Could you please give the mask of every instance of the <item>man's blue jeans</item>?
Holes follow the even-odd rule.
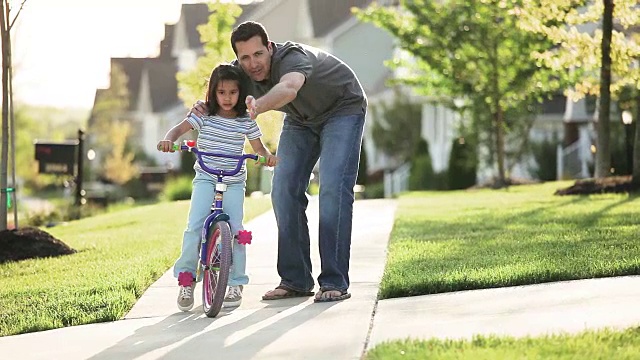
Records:
[[[348,115],[329,118],[324,124],[311,126],[302,125],[285,118],[277,152],[279,163],[274,169],[272,192],[272,201],[278,227],[278,251],[277,268],[283,285],[294,290],[308,291],[314,288],[310,255],[310,240],[306,210],[308,203],[306,192],[313,169],[319,158],[319,181],[320,185],[319,206],[319,246],[321,261],[321,272],[318,278],[319,286],[324,289],[345,290],[349,287],[349,268],[354,194],[353,190],[357,176],[365,115]]]

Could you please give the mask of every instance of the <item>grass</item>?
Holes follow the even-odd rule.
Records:
[[[411,340],[389,342],[378,345],[365,356],[366,360],[423,359],[470,359],[479,360],[524,359],[607,359],[637,359],[640,352],[640,328],[633,328],[623,331],[617,331],[608,329],[597,331],[588,331],[575,335],[553,335],[537,337],[514,338],[510,337],[478,336],[470,340],[441,340],[435,339],[423,341]]]
[[[189,201],[178,201],[138,207],[117,212],[111,212],[48,229],[52,235],[78,251],[76,254],[54,258],[30,260],[0,264],[0,336],[10,335],[90,323],[118,320],[124,316],[148,287],[172,266],[180,251],[182,232],[186,223]],[[245,202],[245,222],[271,208],[269,198],[247,198]]]
[[[380,290],[381,298],[389,298],[438,293],[472,289],[500,287],[576,279],[640,274],[640,243],[636,240],[640,229],[640,199],[628,195],[618,194],[586,196],[554,196],[553,191],[569,183],[548,183],[543,185],[515,186],[505,190],[485,190],[438,193],[432,192],[411,193],[401,197],[390,242],[388,259]]]

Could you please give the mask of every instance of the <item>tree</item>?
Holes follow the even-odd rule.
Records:
[[[178,73],[177,78],[179,86],[179,96],[189,109],[195,101],[202,98],[206,91],[208,80],[213,69],[221,63],[227,63],[234,59],[235,55],[230,45],[230,38],[233,27],[237,17],[241,15],[242,10],[239,5],[232,3],[220,3],[218,0],[208,4],[209,9],[211,13],[206,24],[198,26],[197,30],[199,31],[201,40],[204,44],[204,56],[198,58],[196,65],[193,69]]]
[[[530,56],[532,52],[549,48],[552,44],[542,36],[519,29],[516,25],[518,18],[510,15],[510,11],[520,4],[521,0],[488,0],[471,2],[462,0],[430,1],[426,0],[400,1],[400,7],[392,8],[373,5],[365,10],[354,10],[359,18],[389,31],[398,41],[399,47],[410,55],[410,60],[394,59],[387,64],[393,68],[405,67],[411,70],[411,75],[397,80],[427,94],[450,99],[463,99],[481,131],[487,134],[485,145],[494,152],[498,183],[506,186],[506,167],[505,162],[507,141],[506,137],[510,132],[509,122],[514,126],[519,125],[518,119],[507,119],[505,115],[513,109],[534,109],[531,105],[540,101],[545,93],[559,87],[561,78],[554,78],[548,70],[537,65]]]
[[[372,139],[377,148],[381,149],[385,153],[402,163],[409,161],[413,156],[418,144],[422,138],[421,134],[422,108],[421,104],[411,100],[408,96],[396,90],[393,103],[389,104],[382,103],[371,107],[372,116],[375,120],[372,125]]]
[[[543,35],[555,44],[554,48],[533,54],[540,62],[558,72],[570,72],[572,88],[566,94],[576,100],[588,95],[599,96],[596,153],[595,177],[600,178],[609,174],[610,166],[610,108],[611,98],[616,99],[623,88],[629,85],[637,86],[640,76],[640,69],[632,66],[634,59],[640,58],[640,47],[634,40],[625,37],[623,30],[640,23],[640,11],[637,7],[637,0],[617,0],[614,5],[612,0],[593,1],[579,0],[523,0],[522,6],[513,12],[523,20],[519,24],[524,30]],[[587,32],[589,26],[595,27],[600,21],[602,28]]]
[[[138,174],[138,170],[133,162],[135,154],[127,149],[127,142],[128,138],[131,133],[131,126],[129,122],[116,120],[109,126],[109,136],[111,140],[111,148],[104,162],[103,169],[103,177],[116,184],[123,185],[133,178]]]
[[[109,88],[97,93],[95,104],[92,110],[89,126],[89,133],[91,134],[92,144],[100,153],[107,152],[112,141],[110,129],[114,121],[124,117],[129,108],[129,103],[128,78],[120,64],[114,63],[111,68]]]
[[[15,16],[11,20],[11,8],[9,0],[0,0],[0,36],[2,43],[2,136],[2,143],[0,151],[0,231],[7,229],[7,214],[8,179],[8,174],[9,152],[8,144],[11,143],[12,147],[11,164],[12,162],[12,179],[15,187],[15,128],[13,115],[12,68],[11,38],[10,33],[26,1],[22,2]],[[17,220],[17,203],[14,206],[14,224],[16,228],[18,227]],[[11,129],[11,136],[8,134]]]
[[[196,66],[192,69],[178,73],[177,78],[179,86],[179,96],[189,109],[197,99],[202,99],[206,92],[211,72],[218,64],[227,63],[235,59],[235,55],[230,45],[230,39],[232,30],[237,18],[242,14],[242,9],[239,5],[230,2],[222,3],[215,1],[209,4],[210,15],[206,24],[200,25],[197,29],[204,44],[204,55],[198,58]],[[283,120],[283,115],[277,112],[267,112],[259,116],[257,121],[263,134],[263,140],[265,144],[273,153],[276,149]],[[244,148],[249,151],[248,147]]]

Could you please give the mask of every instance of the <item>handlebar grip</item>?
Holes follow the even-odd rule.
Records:
[[[267,160],[268,159],[264,156],[258,155],[258,157],[256,161],[257,162],[262,164],[266,164]]]
[[[181,145],[179,144],[173,144],[172,146],[172,150],[176,151],[180,151],[181,149]]]

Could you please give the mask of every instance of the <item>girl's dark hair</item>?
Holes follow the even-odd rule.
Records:
[[[234,52],[237,56],[236,42],[243,41],[247,41],[255,36],[260,36],[262,43],[265,47],[269,44],[268,35],[263,25],[257,22],[250,21],[246,21],[237,26],[232,32],[231,37],[231,44]]]
[[[226,64],[221,64],[214,69],[211,74],[208,88],[205,99],[209,111],[209,115],[216,115],[219,109],[219,106],[217,102],[216,93],[219,83],[224,80],[227,81],[235,81],[238,83],[239,91],[238,103],[233,107],[239,117],[246,115],[247,111],[245,100],[249,93],[249,84],[248,79],[242,70],[232,65]]]

